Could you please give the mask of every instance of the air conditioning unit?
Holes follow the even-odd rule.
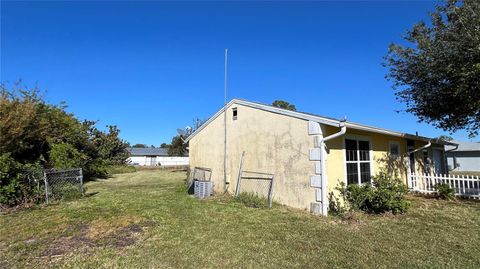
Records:
[[[213,183],[210,181],[200,181],[196,180],[195,182],[194,180],[194,195],[196,198],[203,199],[207,198],[213,194]]]

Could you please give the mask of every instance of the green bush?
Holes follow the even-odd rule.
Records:
[[[88,160],[88,156],[78,151],[73,145],[65,143],[60,143],[58,144],[54,144],[49,152],[50,162],[53,168],[60,169],[77,168],[84,167]]]
[[[442,199],[449,200],[454,199],[455,197],[454,193],[454,189],[449,186],[451,185],[444,183],[438,183],[434,185],[434,189],[436,190],[437,194],[438,197]]]
[[[400,179],[389,174],[385,172],[381,171],[380,173],[372,178],[373,187],[372,190],[371,195],[367,200],[367,208],[372,211],[376,213],[391,212],[395,214],[400,213],[406,212],[409,206],[409,202],[406,200],[405,196],[408,192],[408,188],[402,183]]]
[[[22,202],[33,201],[37,203],[39,199],[43,199],[42,190],[43,184],[38,184],[34,179],[40,180],[42,176],[40,165],[36,164],[22,164],[16,161],[8,154],[0,154],[0,206],[12,206]]]
[[[382,171],[377,175],[372,178],[372,185],[368,184],[359,185],[353,184],[346,186],[343,182],[338,189],[345,203],[345,205],[350,210],[361,210],[370,213],[380,213],[391,212],[395,214],[404,213],[408,209],[409,203],[404,196],[408,191],[407,187],[397,178],[392,176],[387,173]]]
[[[268,199],[261,197],[254,193],[248,192],[244,192],[246,193],[240,193],[236,198],[235,196],[235,200],[243,204],[248,207],[259,208],[268,208],[269,202],[268,204]]]

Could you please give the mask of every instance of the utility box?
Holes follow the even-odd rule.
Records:
[[[212,195],[213,191],[213,183],[210,181],[200,181],[196,180],[195,182],[194,180],[194,195],[196,198],[203,199],[207,198]]]

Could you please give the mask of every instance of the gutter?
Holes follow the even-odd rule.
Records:
[[[326,162],[327,156],[325,150],[325,142],[333,139],[343,135],[346,133],[347,128],[346,124],[346,120],[344,120],[339,123],[339,127],[342,129],[339,132],[332,134],[326,137],[322,137],[319,142],[320,150],[321,170],[323,174],[321,181],[321,200],[322,206],[321,210],[322,210],[321,214],[324,216],[328,216],[327,190],[327,184],[328,178],[326,172]]]
[[[339,123],[339,127],[342,129],[338,132],[328,136],[321,139],[321,142],[325,142],[335,138],[341,136],[345,134],[347,129],[346,125],[346,121],[342,121]]]
[[[432,144],[430,140],[429,140],[427,145],[421,147],[408,152],[407,151],[407,156],[409,156],[411,154],[427,148],[431,146]]]

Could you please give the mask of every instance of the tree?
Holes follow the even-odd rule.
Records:
[[[179,135],[172,137],[172,141],[168,148],[168,154],[171,156],[184,156],[187,152],[187,146],[189,146],[185,143],[183,141],[180,135]]]
[[[289,102],[281,100],[275,100],[272,104],[272,106],[281,108],[293,111],[296,111],[296,109],[295,105],[289,103]]]
[[[127,152],[128,143],[119,137],[120,131],[116,125],[107,125],[108,132],[103,132],[95,128],[94,127],[91,131],[94,137],[93,142],[97,150],[100,157],[104,160],[108,161],[108,165],[121,165],[125,164],[127,159],[130,155],[128,151]]]
[[[145,144],[142,144],[139,143],[132,145],[132,147],[137,148],[145,148],[149,147]]]
[[[431,27],[422,21],[414,25],[413,29],[408,31],[404,37],[409,45],[391,44],[388,53],[385,57],[384,65],[390,69],[386,79],[392,80],[397,99],[406,104],[406,111],[418,117],[419,121],[429,123],[446,131],[453,132],[462,129],[466,129],[471,137],[478,135],[480,127],[480,0],[451,0],[437,7],[431,15]]]
[[[49,104],[45,101],[37,88],[20,87],[19,83],[10,88],[0,84],[0,206],[3,204],[14,205],[27,200],[35,195],[34,186],[30,183],[30,176],[32,171],[38,172],[46,168],[82,168],[85,178],[106,176],[106,169],[108,165],[124,164],[129,154],[126,150],[128,144],[119,138],[120,130],[115,126],[108,126],[108,132],[99,131],[95,126],[96,122],[87,120],[81,121],[73,114],[65,111],[66,105],[62,103],[58,105]]]
[[[160,148],[167,148],[170,146],[168,144],[164,143],[163,142],[160,146]]]
[[[446,142],[454,140],[453,137],[446,135],[442,135],[437,138],[437,139],[445,141],[448,141]]]

